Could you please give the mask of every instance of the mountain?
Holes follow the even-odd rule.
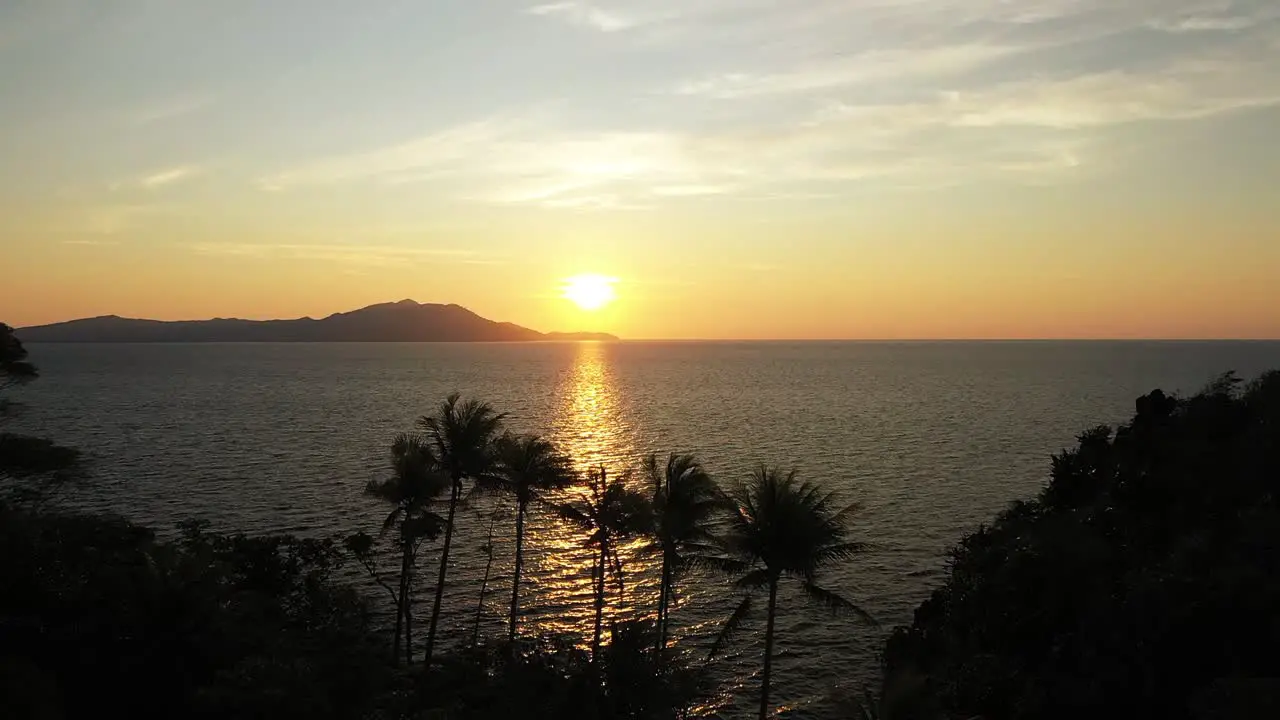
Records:
[[[319,320],[308,317],[296,319],[263,321],[219,318],[199,321],[162,321],[105,316],[18,329],[17,333],[23,342],[107,342],[120,343],[143,342],[509,342],[595,340],[614,341],[616,337],[601,333],[543,333],[516,325],[488,320],[458,305],[420,304],[410,299],[397,302],[378,304],[349,312],[334,314]]]

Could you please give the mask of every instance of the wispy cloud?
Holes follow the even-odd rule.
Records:
[[[152,190],[157,189],[190,179],[202,173],[203,169],[199,166],[191,165],[184,165],[157,171],[143,177],[138,181],[141,187]]]
[[[460,264],[498,264],[501,259],[464,249],[349,243],[345,244],[296,243],[201,243],[191,246],[194,252],[205,255],[260,258],[273,257],[291,259],[330,262],[352,265],[383,266],[412,262],[422,262]]]
[[[430,184],[433,196],[458,201],[582,210],[644,209],[670,203],[738,198],[820,199],[867,180],[894,187],[934,187],[967,181],[1061,182],[1104,170],[1123,148],[1109,147],[1108,130],[1125,124],[1191,121],[1280,105],[1280,31],[1275,10],[1262,0],[1021,0],[814,0],[802,4],[760,0],[614,0],[607,2],[559,2],[528,7],[524,13],[614,35],[613,47],[658,39],[671,44],[650,69],[645,87],[618,88],[640,111],[631,116],[563,102],[554,113],[502,114],[444,127],[385,146],[321,157],[260,176],[262,189],[281,190],[342,183]]]
[[[1152,27],[1174,33],[1221,32],[1229,32],[1243,30],[1254,26],[1259,22],[1256,18],[1237,16],[1235,17],[1190,17],[1174,21],[1157,21],[1152,23]]]
[[[137,125],[145,125],[174,119],[195,113],[212,105],[216,99],[211,95],[199,94],[188,94],[156,99],[140,106],[127,113],[128,122]]]
[[[404,180],[407,175],[418,181],[434,177],[428,170],[439,172],[462,166],[491,148],[495,142],[517,130],[524,121],[494,118],[466,123],[389,146],[366,151],[338,155],[305,163],[291,169],[261,177],[256,183],[261,189],[275,191],[297,186],[324,184],[380,178],[391,181]]]
[[[926,77],[943,77],[963,75],[1017,52],[1017,48],[991,45],[972,44],[918,49],[877,50],[847,56],[826,58],[783,72],[759,74],[755,73],[728,73],[682,82],[675,89],[677,94],[706,96],[720,99],[751,98],[771,95],[828,91],[858,85],[868,85],[892,80],[900,81]]]
[[[608,32],[623,30],[635,25],[636,21],[623,16],[609,12],[590,2],[577,2],[567,1],[536,5],[526,11],[532,15],[561,17],[573,24]]]
[[[145,219],[172,212],[175,208],[165,205],[141,203],[96,204],[89,206],[79,213],[79,223],[64,229],[68,232],[96,234],[97,235],[117,235],[136,228],[142,224]]]
[[[1280,82],[1273,78],[1267,64],[1244,65],[1207,62],[1190,62],[1164,71],[1145,75],[1121,72],[1110,72],[1077,77],[1055,83],[1018,83],[997,87],[958,99],[951,108],[952,123],[961,126],[985,127],[1022,125],[1069,129],[1094,127],[1146,121],[1165,121],[1195,119],[1252,109],[1280,105]]]

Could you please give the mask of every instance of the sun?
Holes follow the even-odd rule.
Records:
[[[608,305],[615,300],[616,296],[614,286],[618,279],[597,274],[580,274],[564,280],[562,288],[562,296],[576,304],[581,309],[587,311],[596,311]]]

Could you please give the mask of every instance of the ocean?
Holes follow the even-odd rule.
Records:
[[[881,622],[875,629],[810,608],[797,592],[781,593],[774,696],[798,717],[824,717],[827,695],[875,685],[882,642],[943,579],[948,548],[1014,500],[1033,497],[1047,481],[1051,458],[1086,428],[1128,420],[1136,397],[1155,388],[1190,394],[1230,369],[1247,379],[1280,365],[1280,342],[663,342],[506,344],[343,344],[29,345],[42,379],[10,394],[25,407],[8,429],[39,434],[83,448],[94,476],[62,501],[81,509],[116,513],[163,530],[186,518],[202,517],[221,530],[319,535],[377,530],[387,510],[362,494],[366,482],[387,476],[387,445],[453,391],[485,400],[508,415],[511,430],[549,434],[584,468],[602,463],[619,474],[649,453],[695,453],[723,484],[733,483],[762,462],[795,470],[863,507],[851,523],[853,538],[871,544],[867,555],[827,572],[823,583],[861,605]],[[590,633],[590,557],[573,531],[543,513],[534,516],[526,546],[525,630]],[[491,504],[485,499],[462,511],[445,612],[446,643],[467,638],[478,601]],[[738,599],[717,578],[693,578],[672,615],[680,645],[695,654]],[[725,690],[750,704],[761,650],[757,637],[746,634],[714,669]],[[619,618],[651,611],[656,581],[652,559],[630,552],[625,595],[611,590],[609,613]],[[497,524],[493,578],[485,601],[484,632],[500,635],[510,590],[511,527]],[[435,555],[427,548],[418,580],[419,616],[426,615]]]

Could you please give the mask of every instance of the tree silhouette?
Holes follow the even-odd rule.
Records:
[[[575,476],[571,460],[559,451],[551,441],[535,435],[516,436],[507,434],[495,442],[495,466],[481,481],[483,489],[504,493],[514,498],[516,506],[515,549],[512,593],[509,616],[508,641],[514,641],[517,632],[526,516],[531,502],[545,499],[548,492],[563,489],[573,484]]]
[[[725,496],[696,458],[690,455],[670,455],[663,466],[655,455],[650,454],[645,463],[646,475],[653,489],[654,541],[652,549],[661,554],[661,568],[655,640],[658,653],[665,648],[669,634],[669,613],[671,605],[677,599],[676,586],[687,568],[689,553],[705,553],[711,550],[713,537],[709,527],[716,515],[727,507]]]
[[[420,425],[437,464],[451,479],[451,489],[435,594],[425,650],[425,663],[429,669],[432,660],[447,574],[449,556],[455,524],[456,510],[460,500],[464,480],[486,476],[493,464],[492,444],[506,416],[496,412],[489,404],[474,400],[462,401],[460,395],[452,394],[437,409],[436,414],[421,418]]]
[[[1280,717],[1280,656],[1275,652],[1280,631],[1280,384],[1280,372],[1272,372],[1245,386],[1229,374],[1194,396],[1175,399],[1158,390],[1136,400],[1133,418],[1120,428],[1097,427],[1080,434],[1076,446],[1054,457],[1050,482],[1035,500],[1017,502],[990,523],[964,538],[952,552],[945,584],[916,609],[911,627],[897,629],[884,650],[886,683],[910,673],[927,677],[929,690],[948,716],[1049,720],[1086,717],[1156,717],[1168,720]]]
[[[76,449],[59,445],[51,440],[0,431],[0,481],[21,480],[27,483],[17,487],[5,486],[6,495],[11,501],[38,504],[47,498],[51,491],[63,483],[80,477],[82,469],[80,452]],[[37,379],[39,375],[36,366],[26,360],[28,352],[9,326],[0,322],[0,390]],[[8,408],[5,399],[0,397],[0,421],[4,421]]]
[[[28,352],[14,333],[14,329],[6,324],[0,322],[0,389],[13,385],[33,380],[38,377],[38,372],[35,366],[26,360]]]
[[[767,590],[768,598],[759,719],[768,718],[778,586],[783,577],[797,578],[809,599],[833,612],[850,612],[871,625],[875,622],[870,615],[851,602],[817,584],[817,576],[823,565],[853,557],[864,550],[864,544],[847,541],[846,521],[857,509],[857,504],[838,509],[834,493],[824,492],[816,484],[798,481],[796,472],[783,473],[774,468],[762,466],[756,469],[746,481],[737,485],[730,495],[735,506],[722,541],[728,557],[717,564],[736,575],[735,586],[748,592],[727,621],[713,646],[712,655],[716,654],[737,629],[750,611],[753,590]]]
[[[624,568],[617,551],[619,543],[648,531],[652,526],[652,512],[647,497],[628,488],[626,476],[610,481],[605,467],[601,466],[588,472],[586,496],[557,508],[561,517],[588,534],[584,544],[596,551],[593,572],[595,583],[595,610],[592,645],[592,659],[598,659],[601,643],[606,578],[610,569],[621,593],[624,588]]]
[[[371,481],[366,488],[366,493],[394,506],[383,523],[383,534],[395,528],[398,533],[397,543],[401,551],[401,565],[396,601],[397,614],[393,644],[393,657],[398,662],[402,633],[404,638],[406,662],[412,664],[412,616],[410,608],[417,551],[423,541],[434,540],[440,533],[445,521],[430,508],[450,486],[450,479],[440,471],[428,445],[418,436],[402,434],[393,441],[390,450],[392,476],[383,481]]]

